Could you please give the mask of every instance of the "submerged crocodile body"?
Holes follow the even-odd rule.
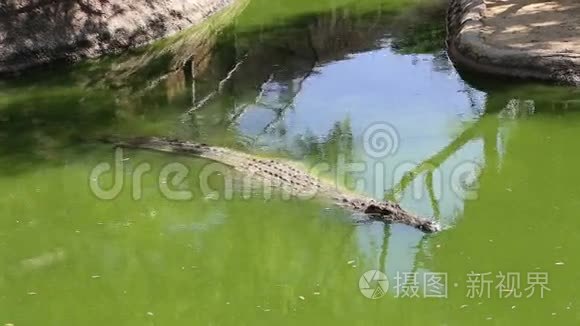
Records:
[[[374,220],[378,220],[390,223],[402,223],[416,228],[424,232],[429,233],[440,231],[441,229],[438,223],[430,219],[421,218],[402,209],[398,204],[389,202],[381,202],[360,195],[348,193],[329,183],[314,177],[290,163],[278,160],[260,158],[231,149],[178,140],[152,137],[140,137],[138,138],[124,139],[108,138],[103,140],[116,146],[129,148],[144,149],[170,153],[187,154],[215,161],[230,167],[243,174],[264,180],[269,180],[295,195],[299,197],[313,195],[331,200],[337,205],[357,213],[361,213]]]

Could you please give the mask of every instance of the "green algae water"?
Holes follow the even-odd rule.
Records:
[[[489,78],[456,71],[444,52],[444,4],[435,1],[373,0],[283,1],[252,0],[225,11],[206,24],[142,50],[69,67],[53,66],[0,81],[0,325],[200,325],[313,324],[366,325],[370,324],[453,325],[576,324],[580,321],[578,244],[580,201],[580,156],[575,144],[580,136],[580,93],[574,89]],[[245,195],[235,186],[231,195],[218,172],[206,180],[200,177],[211,163],[201,159],[132,150],[122,151],[120,180],[110,170],[97,178],[102,190],[121,185],[111,200],[91,190],[96,166],[115,166],[115,150],[94,140],[110,134],[125,136],[158,135],[224,146],[259,155],[290,159],[307,166],[326,162],[332,171],[339,170],[341,160],[359,166],[347,173],[346,186],[378,199],[392,198],[411,211],[437,219],[446,229],[430,236],[405,226],[361,221],[327,202],[266,197],[262,188]],[[378,125],[388,132],[388,152],[378,153],[368,144],[369,130]],[[162,173],[169,163],[187,167],[188,175],[175,184]],[[166,193],[187,191],[191,197],[177,201]],[[151,169],[135,182],[135,174],[146,165]]]

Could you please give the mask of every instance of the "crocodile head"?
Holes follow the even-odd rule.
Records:
[[[382,203],[372,203],[366,207],[364,213],[387,221],[399,222],[410,225],[426,233],[434,233],[442,230],[440,224],[433,220],[420,218],[404,211],[398,204],[384,202]]]
[[[435,221],[431,220],[427,220],[429,221],[426,221],[417,227],[422,231],[428,233],[433,233],[438,232],[442,230],[441,225]]]

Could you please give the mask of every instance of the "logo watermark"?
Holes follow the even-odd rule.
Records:
[[[383,159],[389,156],[396,154],[399,148],[400,138],[398,133],[392,125],[385,122],[379,122],[371,125],[365,129],[363,136],[364,140],[363,145],[365,153],[370,157],[376,159]]]
[[[395,279],[395,298],[417,298],[421,297],[426,298],[447,298],[448,294],[447,277],[447,273],[441,273],[427,272],[420,274],[416,272],[397,272]]]
[[[374,300],[379,299],[386,295],[389,288],[389,282],[387,276],[383,273],[377,270],[371,270],[366,272],[360,277],[359,282],[359,289],[363,296],[369,299],[373,299]]]
[[[548,272],[537,271],[524,273],[518,272],[506,272],[500,271],[496,273],[489,272],[479,273],[472,271],[466,275],[466,281],[461,286],[457,281],[452,284],[453,288],[460,288],[464,290],[464,297],[471,299],[505,299],[538,298],[543,299],[551,291]],[[385,273],[377,270],[371,270],[364,273],[359,280],[359,290],[364,297],[375,300],[384,297],[391,287],[394,298],[403,299],[423,298],[428,299],[447,299],[449,295],[449,274],[444,272],[397,272],[394,278],[390,281]]]

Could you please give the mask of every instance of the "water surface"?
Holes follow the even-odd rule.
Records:
[[[576,259],[580,201],[578,155],[574,144],[580,135],[579,93],[573,89],[459,74],[444,54],[444,5],[434,1],[373,0],[363,1],[253,1],[241,3],[204,25],[141,51],[68,67],[56,66],[0,81],[0,323],[17,325],[108,324],[118,325],[265,324],[327,323],[359,325],[386,323],[451,325],[478,324],[575,324],[580,319],[575,282],[580,276]],[[339,159],[365,164],[368,170],[350,174],[346,185],[362,184],[360,191],[379,199],[394,198],[409,210],[438,219],[447,230],[428,236],[406,226],[353,222],[350,215],[321,201],[265,200],[259,190],[248,199],[236,193],[231,200],[201,192],[198,175],[210,161],[138,151],[124,152],[125,184],[119,196],[111,201],[98,199],[89,188],[91,170],[101,162],[113,162],[113,150],[92,140],[107,134],[168,136],[233,147],[247,152],[296,160],[307,167],[324,161],[337,170]],[[160,190],[159,171],[173,161],[190,167],[190,175],[177,189],[191,189],[195,195],[188,201],[169,201]],[[364,147],[365,131],[379,121],[395,127],[398,147],[385,157],[370,157]],[[382,299],[369,300],[359,292],[359,277],[373,268],[387,273],[392,287]],[[425,298],[423,273],[447,273],[447,298]],[[519,273],[522,298],[500,298],[498,274]],[[416,272],[420,298],[397,298],[396,276]],[[526,295],[528,273],[545,273],[550,277],[545,297]],[[470,299],[469,273],[490,273],[491,291]],[[131,176],[143,162],[153,167],[143,180],[141,200],[134,200]],[[210,183],[219,190],[224,185],[218,175]]]

